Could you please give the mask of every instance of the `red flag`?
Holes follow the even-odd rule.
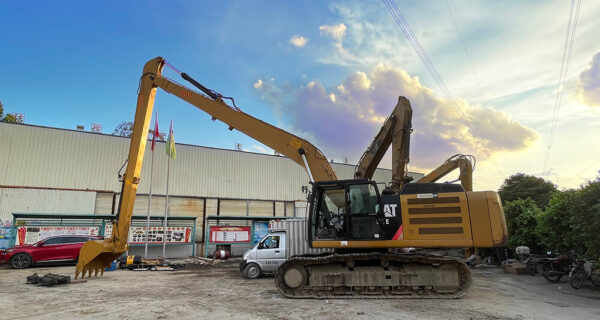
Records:
[[[157,114],[156,112],[155,122],[155,126],[152,139],[151,150],[154,151],[154,148],[156,137],[160,136],[159,135],[159,131],[157,119]]]

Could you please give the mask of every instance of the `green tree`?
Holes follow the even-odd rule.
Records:
[[[4,122],[17,123],[17,119],[15,115],[13,114],[6,114],[5,116],[2,102],[0,100],[0,122]]]
[[[521,173],[517,173],[506,179],[502,185],[499,191],[500,196],[504,204],[518,199],[524,199],[531,198],[539,208],[544,209],[548,204],[553,193],[557,191],[556,186],[550,182],[541,178]]]
[[[581,251],[583,251],[585,257],[598,261],[600,258],[600,177],[583,185],[578,193],[579,195],[581,206],[581,210],[576,212],[573,218],[574,231],[580,234],[583,247]]]
[[[156,138],[157,142],[158,141],[166,142],[166,134],[161,132],[159,132],[158,136]],[[152,138],[154,134],[154,130],[153,129],[149,129],[148,136],[149,139],[153,139]]]
[[[17,119],[14,114],[6,114],[2,119],[3,122],[16,123],[17,123]]]
[[[113,135],[117,135],[127,137],[131,137],[133,126],[133,122],[129,122],[126,121],[119,123],[113,132]]]
[[[128,122],[124,121],[117,125],[117,126],[113,132],[113,135],[117,135],[126,137],[130,137],[132,133],[133,127],[133,122]],[[160,131],[158,137],[157,135],[157,140],[165,142],[166,141],[166,137],[165,133],[160,133]],[[148,136],[149,140],[150,138],[151,140],[154,133],[154,129],[149,129]]]
[[[525,245],[531,248],[532,252],[539,252],[544,250],[543,246],[536,232],[536,228],[538,224],[538,220],[543,213],[542,211],[530,197],[526,199],[519,199],[507,202],[504,205],[504,210],[507,226],[509,238],[508,246],[512,249],[516,248],[518,246]]]
[[[562,253],[573,253],[578,257],[597,260],[600,258],[600,177],[583,185],[578,189],[573,189],[553,193],[548,205],[543,213],[539,217],[537,222],[536,233],[540,240],[542,245],[555,252]]]
[[[554,252],[563,253],[570,253],[573,249],[577,255],[583,254],[582,240],[581,235],[577,230],[579,229],[577,221],[581,218],[582,208],[581,198],[578,190],[568,190],[554,193],[544,213],[539,217],[536,232],[542,243],[545,247]]]

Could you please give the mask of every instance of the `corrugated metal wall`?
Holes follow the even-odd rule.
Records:
[[[96,192],[74,191],[50,190],[38,189],[0,188],[0,220],[4,221],[8,220],[12,222],[12,213],[16,212],[25,213],[55,213],[78,214],[93,214],[96,197]]]
[[[17,124],[0,123],[0,186],[16,186],[75,189],[120,192],[120,185],[117,179],[117,173],[125,161],[129,145],[129,139],[110,135]],[[170,194],[181,196],[289,201],[304,200],[305,196],[301,191],[301,186],[309,184],[305,170],[285,157],[177,144],[177,159],[171,163]],[[164,194],[166,189],[166,175],[167,157],[164,152],[164,143],[158,143],[154,166],[153,194]],[[148,147],[145,156],[142,177],[138,192],[147,194],[149,190],[151,152]],[[340,179],[353,178],[354,165],[332,164]],[[388,182],[391,178],[391,170],[378,169],[375,175],[376,181]]]

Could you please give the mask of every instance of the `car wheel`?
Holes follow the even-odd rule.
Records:
[[[10,259],[9,264],[12,268],[18,269],[22,269],[27,268],[31,266],[32,261],[31,257],[27,254],[23,253],[20,253],[15,255]]]
[[[260,277],[261,275],[261,269],[259,265],[255,263],[250,263],[245,267],[244,272],[245,276],[250,279],[256,279]]]

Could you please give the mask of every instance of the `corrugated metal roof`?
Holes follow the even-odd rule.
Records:
[[[0,185],[13,186],[94,190],[120,192],[120,184],[117,179],[117,174],[126,159],[129,146],[129,139],[117,136],[27,125],[0,123]],[[291,201],[305,198],[300,186],[308,185],[308,178],[305,170],[286,157],[204,147],[182,144],[177,144],[177,159],[171,162],[171,172],[169,193],[173,195],[186,196]],[[159,142],[156,147],[152,194],[164,194],[166,190],[167,157],[164,151],[164,143]],[[151,151],[149,145],[145,153],[142,179],[137,193],[149,193]],[[340,179],[352,178],[355,166],[333,163],[333,167]],[[375,174],[376,181],[389,182],[391,178],[391,170],[378,169]]]

